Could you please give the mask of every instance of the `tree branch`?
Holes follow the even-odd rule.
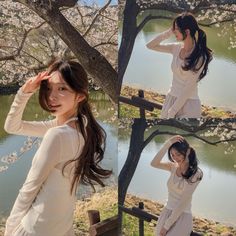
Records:
[[[172,17],[162,16],[154,16],[150,14],[151,15],[149,15],[143,19],[143,20],[137,27],[137,34],[140,32],[145,25],[145,24],[151,20],[156,19],[173,19]]]
[[[0,57],[0,61],[11,60],[15,60],[17,56],[19,56],[23,47],[24,47],[25,42],[28,35],[31,31],[39,28],[47,22],[42,22],[42,23],[35,27],[28,29],[30,30],[25,31],[23,35],[22,40],[19,47],[17,48],[16,52],[11,55],[2,57]]]
[[[230,19],[227,19],[219,21],[212,22],[207,24],[203,23],[200,23],[198,24],[205,27],[209,27],[216,24],[230,22],[234,20],[233,18],[228,18]]]
[[[150,127],[155,125],[159,125],[170,126],[181,129],[185,131],[194,133],[205,130],[205,129],[210,128],[217,127],[222,121],[221,119],[217,118],[210,118],[208,119],[204,119],[200,120],[192,119],[187,120],[185,119],[181,120],[175,119],[164,120],[166,119],[160,120],[162,119],[156,120],[148,120],[148,126]],[[235,119],[233,118],[226,118],[228,119],[224,119],[224,125],[230,124],[231,123],[235,123]],[[232,131],[234,129],[231,125],[230,127],[228,126],[226,127],[229,129],[232,127]]]
[[[65,7],[71,7],[75,6],[75,4],[79,1],[77,0],[65,0],[67,1],[63,0],[59,0],[55,1],[49,0],[50,4],[54,7],[58,8]]]
[[[87,35],[93,27],[97,19],[106,8],[110,5],[111,1],[112,0],[108,0],[108,2],[100,9],[96,15],[87,29],[83,35],[83,37],[86,37]]]
[[[102,42],[100,43],[99,43],[93,46],[95,48],[100,46],[109,45],[118,46],[118,43],[114,42]]]
[[[180,135],[184,137],[194,137],[208,144],[213,145],[218,145],[216,144],[232,141],[236,141],[236,137],[229,138],[215,141],[210,141],[194,133],[183,133],[167,131],[159,131],[158,129],[154,131],[153,131],[145,140],[142,145],[142,150],[146,147],[155,136],[160,135]]]

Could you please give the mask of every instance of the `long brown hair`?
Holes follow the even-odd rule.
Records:
[[[94,184],[97,183],[104,187],[102,179],[111,176],[112,171],[104,169],[100,166],[100,163],[104,157],[106,134],[104,130],[98,123],[95,119],[92,113],[90,106],[88,102],[88,81],[87,74],[82,66],[78,62],[71,60],[69,61],[58,59],[50,65],[48,71],[49,75],[57,70],[62,76],[62,77],[72,90],[78,93],[85,95],[85,99],[79,103],[78,110],[77,114],[78,120],[77,124],[81,132],[85,142],[83,149],[81,153],[77,158],[67,161],[64,166],[62,170],[63,174],[66,166],[75,161],[75,166],[74,173],[71,186],[71,193],[75,190],[77,186],[79,181],[80,181],[86,184],[90,184],[95,191]],[[41,82],[39,94],[39,102],[42,108],[50,112],[51,111],[48,105],[47,80]],[[84,117],[86,117],[87,125],[84,124]]]
[[[172,148],[176,149],[177,151],[185,157],[185,159],[188,158],[188,168],[184,174],[182,174],[182,177],[188,181],[190,183],[196,182],[201,180],[203,176],[203,172],[202,171],[198,166],[198,161],[195,150],[190,146],[188,142],[185,139],[181,142],[176,142],[171,145],[168,150],[168,157],[171,162],[175,162],[174,161],[171,156],[171,152],[170,152]],[[197,178],[196,181],[192,181],[193,177],[197,172],[199,173]],[[187,154],[187,153],[189,149],[189,154]]]
[[[182,68],[187,71],[187,70],[191,70],[195,72],[199,71],[202,67],[203,65],[203,68],[198,79],[201,80],[207,73],[208,69],[208,65],[212,59],[212,50],[207,47],[207,39],[206,34],[203,30],[199,28],[198,24],[195,18],[191,13],[187,12],[185,12],[175,18],[173,22],[173,29],[175,29],[175,24],[177,25],[179,29],[183,36],[183,40],[187,37],[186,30],[189,29],[191,37],[192,37],[195,43],[195,45],[194,49],[190,55],[185,60],[185,64]],[[196,33],[198,33],[198,37],[196,39]]]

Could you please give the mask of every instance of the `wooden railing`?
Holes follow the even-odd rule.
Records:
[[[88,214],[90,225],[89,232],[89,236],[117,236],[118,234],[118,215],[112,217],[104,220],[102,222],[100,219],[100,215],[99,211],[95,210],[90,210],[89,209]]]
[[[125,97],[123,96],[119,96],[119,104],[121,103],[125,103],[139,108],[140,110],[140,118],[145,118],[145,110],[150,111],[154,111],[152,110],[157,109],[161,110],[162,108],[162,104],[151,102],[145,99],[144,96],[144,91],[142,90],[138,90],[138,96],[133,96],[130,98]],[[119,113],[118,116],[120,117]],[[119,108],[118,111],[120,110]]]
[[[158,216],[147,212],[144,209],[144,204],[143,202],[139,202],[139,206],[137,207],[127,208],[123,206],[119,206],[119,207],[121,210],[121,211],[134,217],[138,218],[139,224],[139,236],[144,236],[144,222],[151,222],[152,220],[156,221],[158,220]],[[204,235],[195,232],[191,232],[190,236],[202,236]]]

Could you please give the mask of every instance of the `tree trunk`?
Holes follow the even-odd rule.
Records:
[[[118,54],[118,78],[119,84],[118,86],[119,94],[121,89],[123,78],[131,56],[134,44],[137,34],[137,20],[136,18],[139,12],[139,7],[136,2],[136,0],[127,0],[126,3],[124,11],[123,23],[122,36],[121,42]]]
[[[134,122],[132,126],[132,131],[129,149],[128,155],[124,165],[119,175],[118,186],[118,205],[124,205],[124,203],[127,191],[130,183],[132,179],[138,164],[142,150],[142,146],[144,139],[144,133],[147,126],[146,120],[144,119],[134,119]],[[121,235],[122,225],[122,213],[120,209],[118,210],[119,220],[120,225],[119,230],[120,230],[119,235]]]

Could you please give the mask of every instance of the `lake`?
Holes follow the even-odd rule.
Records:
[[[9,165],[7,170],[0,172],[0,216],[8,216],[20,188],[23,184],[31,164],[32,158],[37,149],[37,145],[25,153],[14,163]],[[104,95],[98,92],[90,94],[92,106],[95,110],[94,113],[98,115],[98,120],[107,133],[107,143],[105,155],[103,162],[103,166],[107,168],[112,169],[114,173],[110,180],[105,182],[108,184],[115,184],[117,180],[117,129],[115,122],[110,122],[111,117],[114,115],[114,110],[111,104]],[[20,151],[25,142],[27,141],[28,137],[7,134],[3,129],[4,122],[14,97],[13,94],[9,96],[0,96],[1,111],[0,122],[0,168],[6,164],[1,161],[1,158],[14,152],[20,153]],[[37,95],[34,94],[28,105],[24,115],[24,119],[29,120],[38,120],[47,119],[48,115],[46,112],[42,111],[37,102]],[[89,187],[81,186],[78,193],[78,197],[82,198],[92,193],[91,188]]]
[[[236,190],[235,186],[236,182],[236,150],[232,153],[226,155],[225,150],[229,147],[222,144],[215,146],[203,143],[195,138],[186,138],[192,147],[196,150],[197,156],[200,162],[200,167],[204,174],[203,179],[198,186],[193,196],[192,207],[193,215],[206,218],[224,223],[236,227],[236,206],[235,202],[236,196]],[[164,203],[167,198],[167,187],[166,185],[169,174],[167,171],[162,170],[151,167],[150,163],[162,145],[170,136],[166,135],[154,138],[143,151],[137,168],[128,190],[129,193],[145,198]],[[130,139],[127,129],[119,129],[118,154],[118,170],[120,171],[127,157]],[[173,131],[176,129],[160,127],[160,131],[169,130]],[[231,143],[236,147],[236,142]],[[153,131],[153,127],[149,132]]]
[[[157,52],[146,48],[146,44],[159,33],[167,29],[171,26],[171,21],[167,20],[155,20],[149,22],[137,36],[132,55],[123,80],[123,84],[138,88],[149,90],[163,94],[166,94],[171,84],[172,78],[171,64],[172,58],[171,54]],[[236,49],[227,49],[230,45],[229,40],[230,36],[228,35],[220,37],[218,35],[220,32],[221,28],[214,27],[210,28],[202,27],[206,32],[208,39],[208,46],[214,51],[214,58],[209,65],[209,72],[203,80],[199,82],[199,96],[202,104],[219,107],[236,112],[236,95],[235,91],[236,85],[236,81],[235,77],[236,71]],[[175,41],[174,36],[165,42],[171,42]],[[231,35],[235,35],[236,33],[232,26],[231,31]]]

